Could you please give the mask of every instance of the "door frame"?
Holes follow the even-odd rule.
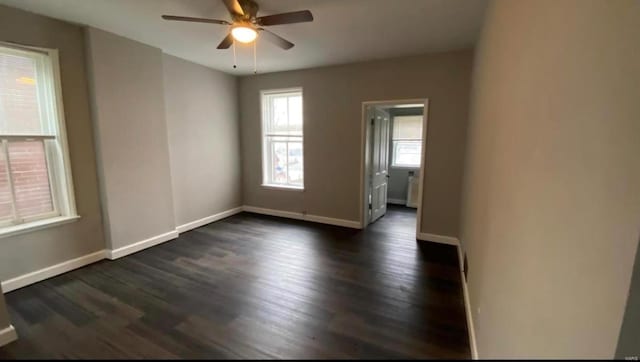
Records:
[[[421,232],[422,207],[424,202],[423,195],[426,157],[427,155],[427,136],[428,122],[429,98],[415,98],[413,99],[381,100],[375,101],[366,101],[362,102],[361,117],[361,145],[360,149],[361,153],[360,172],[360,225],[362,229],[366,228],[369,223],[366,213],[368,209],[368,202],[366,193],[368,188],[366,184],[368,180],[367,174],[368,168],[366,164],[367,158],[367,146],[370,141],[368,136],[371,127],[367,117],[367,107],[372,106],[415,104],[419,103],[424,104],[424,109],[422,119],[423,126],[422,135],[422,141],[423,143],[420,166],[420,180],[418,194],[418,201],[416,225],[416,238]]]

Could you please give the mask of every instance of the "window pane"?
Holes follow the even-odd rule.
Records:
[[[19,217],[23,218],[43,214],[53,211],[53,206],[44,147],[43,141],[22,141],[20,142],[9,142],[9,154],[12,176],[16,198],[16,208]]]
[[[0,133],[27,134],[42,134],[43,130],[40,115],[38,99],[36,67],[36,62],[34,58],[4,52],[0,54]]]
[[[293,96],[289,98],[288,110],[289,120],[289,134],[302,135],[302,117],[303,119],[302,110],[302,96]]]
[[[2,150],[0,145],[0,220],[5,220],[13,218],[12,206],[12,199],[11,192],[7,170],[6,165],[5,153]]]
[[[271,108],[272,116],[271,120],[268,125],[268,133],[272,134],[279,133],[277,134],[285,133],[287,129],[287,97],[271,97]]]
[[[422,116],[396,116],[393,120],[393,140],[406,139],[421,140],[422,134]]]
[[[420,167],[421,149],[422,143],[417,141],[394,141],[393,160],[392,165],[400,166]]]
[[[284,142],[273,142],[272,155],[272,178],[271,182],[278,183],[287,184],[287,144]]]
[[[302,142],[288,142],[288,182],[291,184],[301,186],[303,185],[303,161]]]

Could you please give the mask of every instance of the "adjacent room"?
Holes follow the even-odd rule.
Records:
[[[490,359],[494,358],[639,359],[640,347],[640,5],[636,0],[0,0],[0,359]]]
[[[426,139],[427,121],[424,108],[428,106],[428,99],[364,102],[363,121],[364,146],[363,171],[364,213],[363,228],[374,223],[384,216],[398,218],[394,225],[398,231],[420,238],[428,240],[428,236],[422,235],[417,222],[420,218],[421,206],[421,191],[420,180],[424,178],[422,158],[423,139]]]

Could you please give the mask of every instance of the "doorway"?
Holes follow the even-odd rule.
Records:
[[[428,99],[410,99],[406,100],[378,101],[362,102],[362,143],[361,188],[361,221],[363,229],[385,216],[388,211],[395,213],[402,212],[404,216],[415,212],[415,229],[416,235],[420,233],[420,225],[426,152]]]

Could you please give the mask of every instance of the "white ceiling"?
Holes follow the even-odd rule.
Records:
[[[411,55],[470,47],[474,44],[481,26],[486,0],[256,0],[260,6],[259,16],[283,12],[310,9],[316,19],[311,23],[273,26],[269,29],[296,44],[294,48],[285,51],[266,41],[258,41],[258,72],[262,73]],[[229,20],[229,16],[221,0],[0,0],[0,3],[68,21],[92,26],[160,48],[167,53],[232,74],[251,74],[253,70],[253,47],[245,45],[237,48],[238,69],[233,70],[233,50],[217,50],[216,46],[226,34],[227,28],[221,25],[165,21],[160,18],[161,14],[205,17]]]

